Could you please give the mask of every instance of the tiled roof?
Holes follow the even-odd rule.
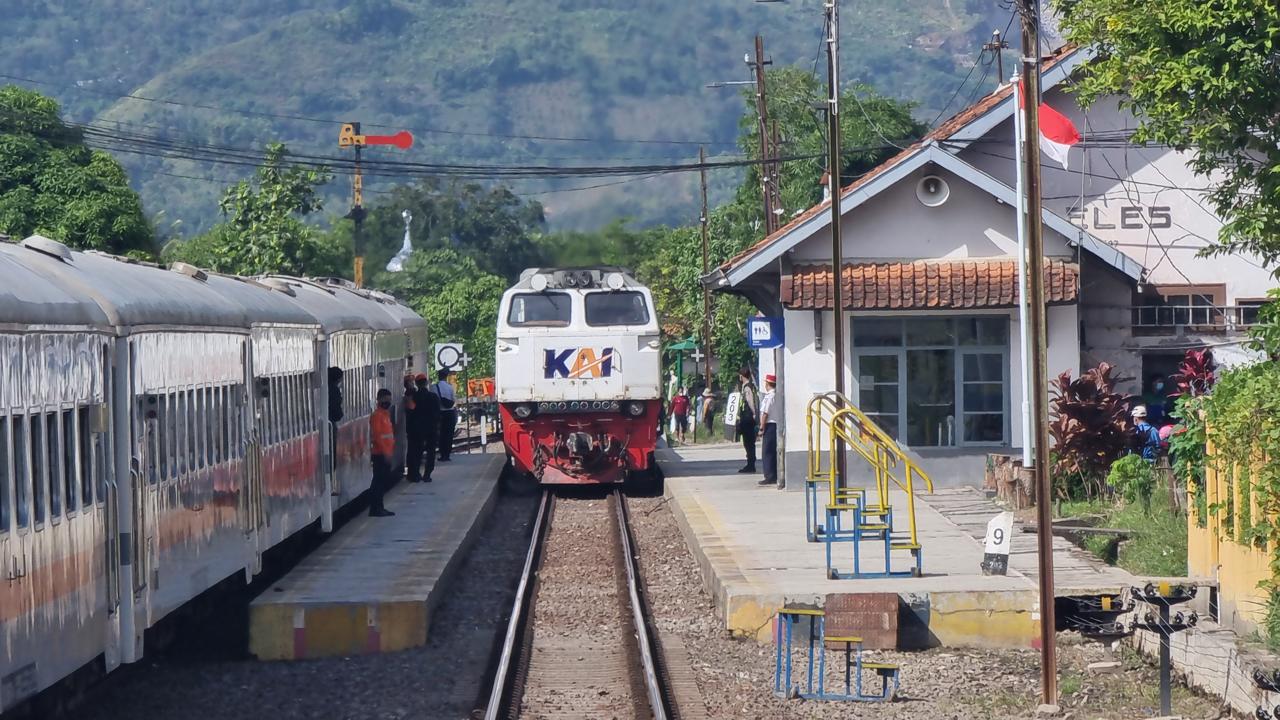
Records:
[[[846,310],[891,310],[999,308],[1016,306],[1019,297],[1016,262],[1011,259],[992,260],[920,261],[900,263],[844,264],[842,275],[843,304]],[[795,267],[781,278],[780,294],[784,306],[790,309],[829,310],[833,305],[830,265],[807,265]],[[1045,263],[1045,295],[1048,304],[1075,303],[1078,293],[1078,265],[1054,258]]]
[[[841,198],[847,196],[918,152],[928,143],[946,140],[997,106],[1012,94],[1012,85],[1004,84],[995,91],[945,121],[921,138],[842,189]],[[735,266],[789,233],[794,228],[823,212],[830,212],[831,200],[825,200],[793,218],[790,222],[723,263],[719,268],[726,273]],[[1076,49],[1075,44],[1068,44],[1058,50],[1054,55],[1043,62],[1042,72],[1047,71],[1072,55]]]

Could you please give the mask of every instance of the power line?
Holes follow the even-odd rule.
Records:
[[[736,141],[702,140],[581,137],[487,132],[430,127],[406,128],[375,123],[363,123],[368,127],[392,129],[406,129],[418,134],[434,134],[559,142],[578,142],[604,144],[635,144],[736,146]],[[47,87],[60,87],[120,100],[131,100],[178,107],[190,108],[272,119],[335,125],[342,125],[346,121],[296,114],[247,110],[131,94],[116,94],[86,89],[78,86],[49,82],[0,72],[0,78]]]

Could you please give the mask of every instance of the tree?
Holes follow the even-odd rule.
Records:
[[[373,286],[391,293],[409,305],[426,320],[433,341],[461,341],[472,359],[468,372],[473,378],[491,375],[493,371],[498,306],[508,283],[501,277],[484,271],[469,257],[451,248],[413,251],[402,273],[381,272],[374,277]]]
[[[487,187],[479,184],[426,178],[414,184],[397,187],[370,207],[363,227],[367,268],[382,268],[401,247],[404,226],[402,212],[408,209],[412,216],[411,230],[414,247],[418,249],[452,248],[472,260],[484,271],[514,281],[522,270],[543,262],[543,256],[534,239],[544,226],[543,209],[538,203],[525,201],[503,186]],[[334,243],[350,247],[352,232],[351,222],[345,220],[334,224]]]
[[[57,102],[38,93],[13,86],[0,87],[0,232],[21,237],[37,232],[59,240],[74,248],[149,256],[154,250],[153,234],[136,193],[129,186],[127,177],[121,166],[107,153],[87,148],[82,131],[61,121]]]
[[[1269,267],[1280,260],[1280,67],[1280,11],[1273,0],[1234,0],[1230,2],[1206,2],[1202,0],[1057,0],[1062,24],[1069,40],[1098,49],[1098,57],[1088,65],[1075,89],[1086,105],[1104,96],[1119,95],[1121,106],[1133,111],[1139,122],[1131,141],[1164,144],[1181,151],[1193,151],[1193,169],[1214,179],[1210,202],[1225,221],[1216,244],[1205,250],[1209,255],[1243,251],[1257,254]]]
[[[826,119],[820,109],[826,102],[826,89],[812,73],[800,67],[780,67],[766,73],[769,118],[778,122],[782,155],[817,157],[783,163],[780,174],[781,196],[784,209],[793,212],[805,209],[819,202],[823,194],[821,179],[826,166]],[[847,182],[877,166],[928,130],[912,116],[912,105],[880,95],[866,85],[858,84],[844,89],[841,94],[841,177]],[[750,157],[759,159],[759,125],[753,90],[743,91],[746,110],[740,121],[740,148]],[[752,166],[738,193],[738,201],[760,210],[760,167]]]
[[[267,146],[263,164],[257,169],[254,181],[242,181],[226,190],[219,206],[225,220],[205,234],[187,242],[170,243],[163,254],[167,260],[181,260],[217,271],[245,275],[277,273],[293,275],[331,275],[344,253],[301,219],[323,208],[317,189],[333,177],[327,169],[298,167],[289,164],[287,148],[282,144],[272,143]]]

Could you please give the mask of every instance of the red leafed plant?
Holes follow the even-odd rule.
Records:
[[[1112,376],[1113,365],[1101,363],[1073,380],[1068,372],[1063,372],[1051,385],[1049,432],[1054,441],[1052,473],[1055,479],[1055,495],[1063,499],[1100,492],[1111,464],[1128,450],[1130,438],[1126,423],[1130,398],[1115,391],[1115,381]]]
[[[1176,372],[1168,378],[1174,387],[1169,397],[1174,398],[1184,395],[1198,396],[1207,394],[1215,381],[1215,363],[1210,349],[1187,351]]]

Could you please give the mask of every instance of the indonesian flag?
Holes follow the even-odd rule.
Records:
[[[1068,152],[1070,147],[1080,142],[1081,137],[1071,120],[1041,101],[1038,115],[1040,148],[1043,153],[1062,165],[1064,169],[1068,169]],[[1025,93],[1019,84],[1019,108],[1025,107]]]

